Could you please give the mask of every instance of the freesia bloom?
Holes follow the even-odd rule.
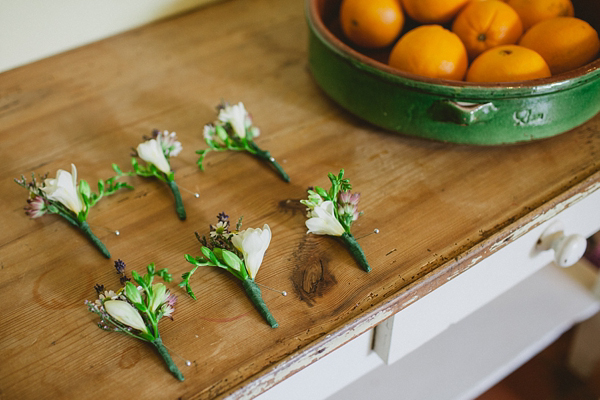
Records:
[[[251,125],[251,121],[250,117],[241,101],[237,105],[227,105],[220,109],[218,116],[219,120],[225,123],[229,122],[233,129],[234,133],[242,139],[246,137],[246,127]],[[252,135],[254,136],[258,136],[258,133]]]
[[[45,192],[48,199],[60,202],[63,205],[76,214],[79,214],[83,209],[83,202],[78,189],[77,180],[77,171],[75,165],[71,163],[72,169],[72,174],[59,168],[55,179],[48,179],[44,180],[44,186],[40,189]]]
[[[311,233],[323,235],[327,235],[340,236],[346,232],[335,216],[334,205],[333,201],[326,201],[314,207],[311,212],[311,217],[305,223],[308,229],[307,233]]]
[[[156,139],[151,139],[138,145],[136,150],[140,158],[145,161],[152,164],[161,171],[167,174],[171,172],[170,166],[166,158],[161,145]]]
[[[148,334],[147,328],[142,318],[136,309],[127,302],[119,300],[106,300],[103,304],[108,314],[116,320],[126,325]]]
[[[254,279],[262,262],[265,253],[270,243],[271,237],[270,227],[266,224],[261,228],[251,228],[244,230],[233,236],[231,240],[234,246],[243,254],[246,267],[251,278]]]

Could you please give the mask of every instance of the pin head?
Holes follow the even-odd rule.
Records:
[[[119,230],[115,230],[114,232],[116,236],[119,236],[120,235],[120,231]]]

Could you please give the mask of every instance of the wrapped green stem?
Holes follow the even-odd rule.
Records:
[[[340,236],[343,242],[359,265],[367,272],[371,272],[371,268],[362,249],[352,234],[345,232]]]
[[[161,338],[159,337],[150,342],[154,345],[165,362],[170,372],[180,381],[184,381],[184,376],[178,368],[172,359],[167,349],[162,342]]]
[[[290,178],[283,168],[268,151],[263,150],[258,147],[253,141],[249,141],[248,143],[251,149],[252,154],[260,159],[265,161],[271,164],[285,182],[290,182]]]
[[[275,319],[270,312],[261,296],[261,291],[257,284],[252,280],[252,279],[248,278],[242,281],[243,286],[246,292],[255,306],[271,327],[274,328],[278,327],[278,324]]]
[[[167,182],[174,196],[175,200],[175,202],[176,212],[180,220],[185,220],[186,218],[186,213],[181,196],[180,192],[176,183],[174,180],[167,180]]]
[[[83,221],[78,224],[78,226],[83,232],[86,236],[101,252],[107,259],[111,257],[110,253],[103,243],[100,240],[91,230],[90,225],[85,221]],[[66,219],[68,220],[72,223],[70,219]]]

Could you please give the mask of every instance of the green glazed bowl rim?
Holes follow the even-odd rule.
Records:
[[[306,12],[309,28],[329,49],[358,69],[377,76],[392,83],[435,94],[454,95],[461,98],[484,99],[546,95],[552,93],[579,86],[596,79],[600,78],[600,58],[576,69],[547,78],[516,82],[494,83],[476,83],[429,78],[412,74],[392,68],[387,65],[360,53],[340,40],[326,27],[318,10],[318,3],[325,0],[306,0]]]

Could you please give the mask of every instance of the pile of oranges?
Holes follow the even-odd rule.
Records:
[[[340,21],[342,30],[347,39],[359,48],[370,49],[391,48],[388,62],[390,66],[403,71],[426,77],[477,82],[511,82],[548,77],[577,68],[594,60],[600,51],[600,40],[594,28],[584,20],[574,17],[575,11],[571,0],[342,0],[340,11]],[[402,34],[405,22],[408,18],[417,23],[416,27]]]

